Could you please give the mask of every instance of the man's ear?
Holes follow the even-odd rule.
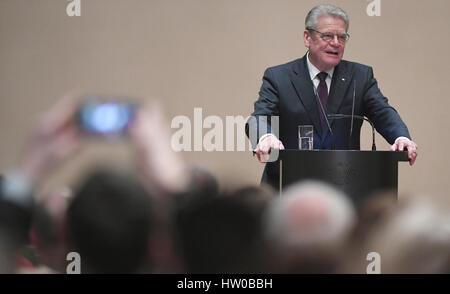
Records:
[[[310,40],[311,36],[310,36],[308,31],[306,29],[303,34],[305,47],[308,48],[309,48],[310,44]]]

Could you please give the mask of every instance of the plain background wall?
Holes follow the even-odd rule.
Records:
[[[203,108],[203,117],[210,115],[226,116],[249,115],[253,110],[265,68],[301,57],[306,51],[303,42],[304,19],[308,11],[322,1],[279,0],[81,0],[81,17],[69,17],[66,13],[67,0],[0,0],[0,173],[17,163],[27,135],[37,117],[68,90],[77,89],[83,93],[124,95],[159,100],[165,108],[168,122],[176,115],[186,115],[192,119],[195,107]],[[450,145],[448,109],[450,105],[447,88],[449,87],[450,49],[450,0],[381,0],[381,16],[370,17],[365,13],[370,0],[341,0],[330,2],[343,8],[350,16],[350,38],[344,58],[373,66],[375,75],[382,90],[407,124],[414,139],[420,147],[420,154],[414,168],[405,163],[400,163],[399,190],[401,197],[406,197],[412,193],[448,199],[450,162],[447,149]],[[186,162],[209,168],[226,188],[230,184],[258,184],[263,166],[248,152],[182,152]],[[91,163],[93,157],[126,166],[131,158],[126,143],[95,143],[55,171],[49,186],[65,184],[77,170]],[[370,149],[370,131],[366,126],[362,132],[362,149]],[[378,150],[387,150],[389,145],[378,135]]]

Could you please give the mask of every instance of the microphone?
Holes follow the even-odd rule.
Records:
[[[357,115],[351,114],[353,115],[339,114],[332,114],[327,116],[330,117],[328,118],[334,119],[351,118],[353,121],[353,117],[354,118],[367,121],[368,122],[369,122],[372,128],[372,151],[376,151],[375,138],[375,128],[372,122],[367,118],[363,116]]]
[[[325,112],[323,105],[317,93],[317,89],[313,86],[314,91],[316,99],[319,103],[322,114],[324,117],[329,131],[331,136],[330,147],[331,150],[335,150],[334,135],[331,128],[328,118],[328,116]]]
[[[355,101],[356,83],[356,78],[354,81],[354,88],[352,100],[352,110],[351,125],[349,139],[349,144],[348,149],[351,149],[351,145],[350,147],[353,130],[354,114]]]

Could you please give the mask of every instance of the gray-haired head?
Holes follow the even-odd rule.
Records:
[[[312,29],[316,30],[320,16],[330,16],[340,18],[345,22],[346,32],[348,32],[349,26],[349,18],[347,13],[342,9],[336,6],[332,5],[320,5],[315,7],[310,11],[306,17],[305,22],[305,28],[308,30]]]
[[[266,235],[269,240],[276,243],[286,248],[300,248],[313,247],[327,244],[338,243],[345,239],[356,221],[356,215],[354,208],[346,195],[327,184],[315,181],[305,181],[293,185],[287,189],[282,197],[273,202],[267,211],[265,218],[266,230]]]

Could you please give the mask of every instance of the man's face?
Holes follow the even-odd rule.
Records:
[[[309,56],[311,63],[315,65],[320,71],[328,71],[339,64],[343,56],[345,47],[345,42],[339,42],[338,37],[334,35],[333,39],[328,42],[322,39],[320,33],[314,32],[310,33],[305,29],[304,36],[305,47],[309,48],[310,55]],[[329,33],[338,35],[346,33],[345,21],[340,18],[329,16],[323,16],[319,18],[318,25],[316,29],[318,32],[325,33]]]

